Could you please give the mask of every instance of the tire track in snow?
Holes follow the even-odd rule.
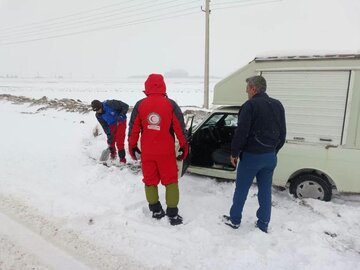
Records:
[[[30,255],[28,251],[24,251],[23,247],[22,247],[15,243],[5,235],[0,234],[0,269],[4,270],[6,269],[10,269],[33,270],[48,270],[50,269],[48,265],[43,265],[35,256],[31,254]]]
[[[114,253],[110,250],[100,246],[95,242],[87,240],[81,233],[70,229],[63,229],[63,222],[53,217],[51,218],[39,213],[38,211],[25,203],[11,196],[5,196],[0,193],[0,212],[22,224],[23,227],[32,232],[45,239],[55,247],[56,246],[65,253],[65,251],[83,262],[90,267],[83,269],[120,270],[136,270],[141,269],[145,270],[148,268],[134,259],[123,255],[125,254]],[[62,267],[57,269],[82,269],[80,268]],[[0,238],[2,233],[0,228]],[[14,239],[12,234],[10,239]]]
[[[0,214],[0,235],[5,235],[6,238],[11,239],[11,242],[15,242],[17,246],[21,247],[21,250],[27,254],[31,254],[30,256],[35,258],[41,265],[45,265],[49,267],[49,269],[59,270],[66,269],[89,270],[89,268],[52,244],[44,239],[39,235],[26,228],[26,227],[18,223],[7,216],[1,213]],[[26,265],[26,260],[22,263]]]

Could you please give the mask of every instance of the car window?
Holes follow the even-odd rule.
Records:
[[[224,126],[227,127],[236,127],[237,125],[238,119],[238,115],[236,114],[229,114],[225,117],[224,122]]]
[[[209,119],[208,120],[206,123],[207,126],[212,125],[216,125],[219,121],[219,120],[223,118],[224,114],[213,114],[215,115],[211,115],[213,116]]]
[[[219,127],[236,127],[237,125],[237,121],[238,115],[236,114],[218,113],[216,113],[211,116],[204,125],[204,126],[208,126],[215,125]]]

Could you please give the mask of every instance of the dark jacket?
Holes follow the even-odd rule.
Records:
[[[238,126],[232,140],[231,151],[231,155],[235,157],[239,156],[241,152],[258,153],[278,152],[285,143],[286,135],[286,131],[285,114],[284,109],[280,101],[269,97],[266,93],[260,93],[244,103],[242,107],[239,111],[238,120]]]
[[[129,108],[128,104],[118,100],[107,100],[102,103],[102,113],[96,113],[95,115],[97,119],[101,125],[108,139],[108,142],[110,145],[113,139],[111,134],[110,125],[113,125],[119,122],[123,122],[126,121],[126,114]]]

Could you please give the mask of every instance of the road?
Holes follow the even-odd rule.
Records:
[[[60,270],[67,269],[86,270],[90,269],[82,263],[74,258],[39,235],[30,230],[18,222],[1,213],[0,214],[0,269],[39,269],[43,270],[48,269]]]

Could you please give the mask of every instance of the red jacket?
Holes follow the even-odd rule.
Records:
[[[140,138],[142,156],[161,155],[175,155],[175,139],[174,135],[175,133],[181,147],[185,147],[187,143],[185,135],[185,127],[183,115],[177,103],[166,96],[166,87],[161,75],[156,74],[152,74],[146,82],[145,85],[145,93],[147,97],[137,102],[132,112],[129,125],[129,132],[128,136],[129,146],[130,149],[134,148],[137,144],[141,132],[141,140]]]

